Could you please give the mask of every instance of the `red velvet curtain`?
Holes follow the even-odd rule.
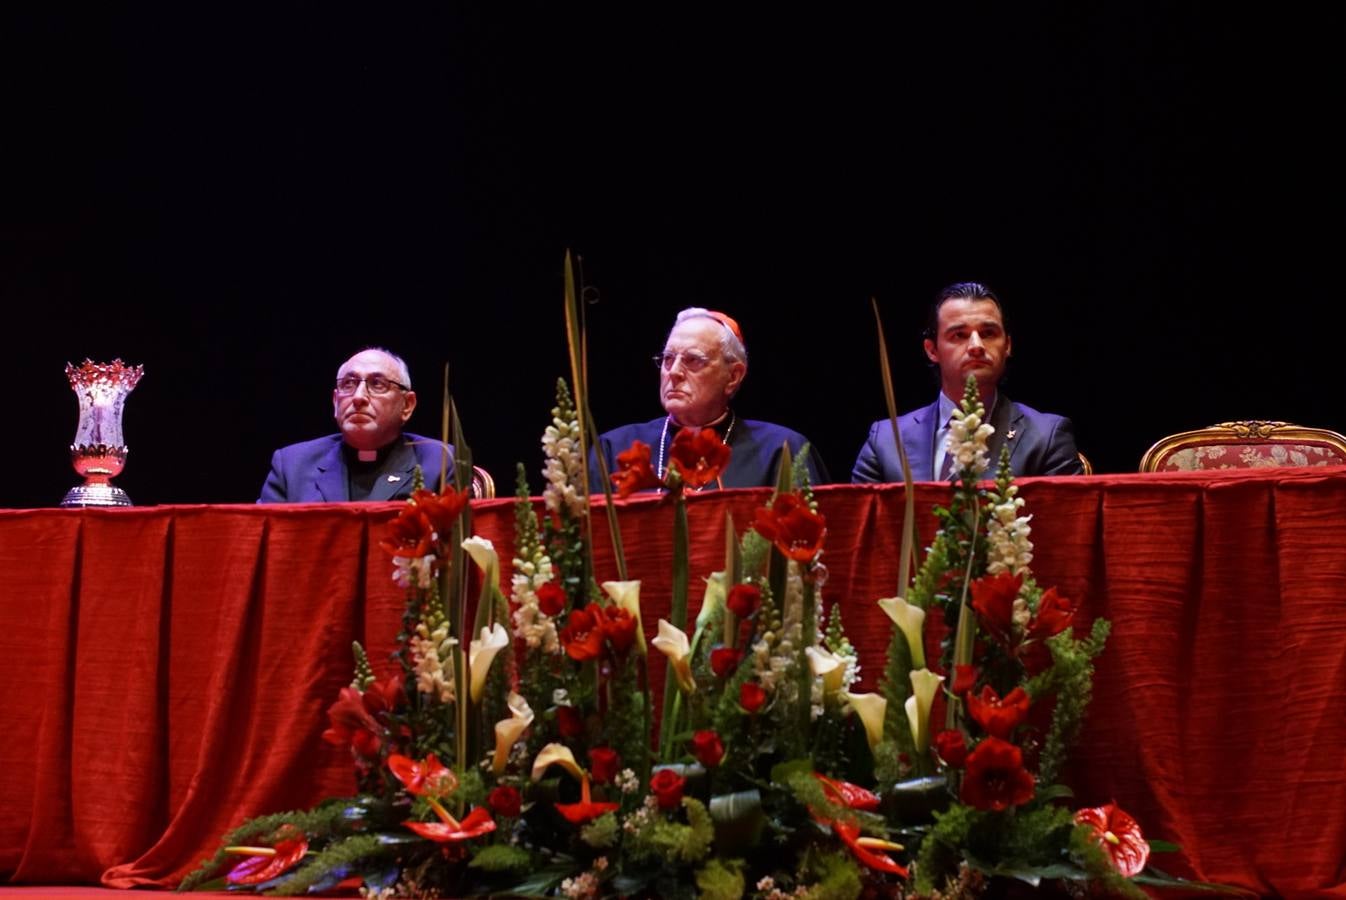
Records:
[[[314,803],[354,789],[348,759],[320,739],[328,706],[351,677],[350,643],[360,639],[385,673],[403,606],[377,538],[396,505],[351,504],[314,506],[216,506],[102,510],[0,511],[0,726],[0,874],[17,883],[173,884],[217,847],[219,836],[250,816]],[[1181,856],[1153,860],[1167,870],[1283,896],[1346,894],[1346,469],[1024,479],[1039,581],[1083,602],[1083,623],[1102,615],[1114,626],[1096,678],[1095,698],[1069,777],[1081,805],[1116,800],[1138,817],[1148,836],[1181,844]],[[895,593],[903,495],[901,487],[835,486],[817,491],[827,525],[825,602],[839,604],[870,688],[881,667],[890,627],[873,601]],[[646,632],[667,608],[672,508],[652,497],[623,502],[620,517],[632,577],[641,579]],[[691,498],[693,613],[699,598],[697,579],[720,567],[726,511],[741,532],[766,492],[740,489]],[[476,532],[493,540],[507,564],[514,520],[510,500],[475,504]],[[922,546],[935,530],[928,508],[948,495],[942,485],[918,485],[916,495]],[[594,520],[599,575],[616,577],[601,512]]]

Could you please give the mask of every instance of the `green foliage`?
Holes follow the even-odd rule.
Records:
[[[687,824],[668,820],[661,815],[653,816],[629,836],[628,849],[633,860],[649,862],[662,860],[666,864],[671,863],[694,864],[704,859],[714,839],[714,824],[706,808],[699,800],[685,796],[681,803],[687,819]]]
[[[360,642],[356,641],[352,645],[352,650],[355,661],[355,673],[352,683],[352,687],[363,692],[376,680],[366,653]]]
[[[621,829],[614,814],[609,811],[588,822],[581,828],[580,836],[584,843],[595,849],[606,849],[616,846],[621,837]]]
[[[1047,640],[1055,665],[1030,682],[1026,689],[1034,699],[1046,691],[1056,691],[1056,701],[1051,723],[1040,757],[1039,778],[1042,783],[1053,783],[1058,776],[1069,749],[1077,736],[1092,697],[1094,668],[1093,661],[1103,650],[1111,625],[1105,619],[1095,619],[1089,639],[1076,640],[1069,629]]]
[[[713,857],[708,863],[696,872],[695,880],[701,900],[738,900],[743,896],[745,885],[741,860],[723,860]]]
[[[914,878],[913,889],[916,894],[929,894],[955,873],[963,859],[962,849],[967,843],[973,828],[982,815],[970,807],[960,804],[955,804],[945,811],[934,813],[935,824],[921,841],[919,855],[913,872]]]
[[[480,849],[475,853],[470,863],[470,867],[492,872],[522,872],[529,871],[533,864],[532,855],[522,848],[507,844],[491,844]]]
[[[803,896],[808,900],[856,900],[862,893],[864,886],[861,872],[856,862],[848,855],[838,852],[811,851],[806,859],[805,870],[814,880]]]
[[[319,852],[307,857],[301,868],[275,889],[277,895],[300,895],[338,869],[374,859],[379,856],[391,856],[394,848],[383,844],[377,835],[362,834],[349,837],[329,844]]]

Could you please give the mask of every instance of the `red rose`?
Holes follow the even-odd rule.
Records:
[[[1010,807],[1023,805],[1033,798],[1035,787],[1033,776],[1023,767],[1021,748],[995,737],[988,737],[981,741],[968,757],[960,798],[963,802],[980,810],[1002,811]]]
[[[962,731],[950,729],[939,732],[934,738],[934,746],[938,755],[949,767],[956,768],[962,767],[967,758],[968,752],[965,737]]]
[[[495,813],[502,817],[516,817],[520,814],[522,801],[520,793],[514,786],[497,786],[488,794],[488,804]]]
[[[544,614],[550,617],[555,617],[564,609],[567,599],[567,595],[562,587],[554,581],[549,581],[538,587],[535,592],[537,596],[539,609]]]
[[[758,684],[754,682],[744,682],[740,689],[740,705],[750,714],[755,713],[762,707],[766,700],[766,691]]]
[[[650,782],[650,790],[655,796],[661,809],[673,809],[679,806],[682,799],[685,782],[683,778],[670,769],[662,769],[653,775]]]
[[[702,765],[709,769],[714,768],[719,765],[725,754],[725,750],[722,741],[716,732],[712,730],[702,730],[696,732],[691,739],[691,749],[693,754]]]
[[[558,706],[556,712],[556,718],[558,731],[562,738],[571,739],[581,736],[584,730],[584,722],[579,710],[572,706]]]
[[[589,751],[590,770],[593,781],[599,784],[605,784],[610,782],[615,778],[620,766],[620,758],[615,750],[605,747],[596,747]]]
[[[718,678],[725,678],[732,674],[737,668],[743,656],[742,651],[728,647],[719,647],[711,651],[709,660],[712,671]]]
[[[756,584],[742,583],[734,586],[730,591],[726,600],[727,607],[738,617],[745,618],[752,616],[756,611],[760,603],[761,597],[761,590]]]

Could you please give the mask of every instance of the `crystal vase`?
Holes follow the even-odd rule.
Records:
[[[123,470],[128,451],[122,436],[122,414],[126,397],[134,388],[143,374],[143,366],[126,366],[120,358],[108,363],[95,363],[87,359],[81,366],[66,364],[66,374],[79,402],[79,422],[75,438],[70,448],[73,467],[85,479],[84,483],[70,488],[60,506],[102,506],[123,507],[132,505],[125,491],[109,482]]]

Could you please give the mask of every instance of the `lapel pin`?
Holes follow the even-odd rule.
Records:
[[[400,481],[401,477],[397,475],[390,474],[386,477],[390,483],[394,483]]]
[[[1016,431],[1012,429],[1006,432],[1006,440],[1011,440],[1015,437]]]

